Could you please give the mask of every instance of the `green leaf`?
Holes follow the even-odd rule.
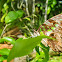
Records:
[[[43,35],[45,34],[41,31],[40,34]]]
[[[10,23],[14,21],[18,18],[18,14],[14,11],[10,11],[5,18],[5,23]]]
[[[3,39],[0,39],[0,43],[4,43]]]
[[[40,46],[44,53],[45,53],[45,58],[41,61],[43,62],[47,62],[49,59],[49,46],[47,47],[41,43],[39,44],[42,46]]]
[[[6,2],[4,5],[3,5],[5,10],[7,10],[9,8]]]
[[[26,17],[27,18],[23,18],[29,21],[31,21],[30,18]]]
[[[5,48],[0,50],[0,55],[9,55],[10,49],[7,49]]]
[[[4,57],[1,56],[0,58],[0,62],[4,60],[5,60]]]
[[[57,1],[55,0],[53,0],[53,5],[56,5],[57,3]]]
[[[51,5],[52,8],[54,8],[54,6],[58,3],[56,2],[58,1],[54,0],[53,1]]]
[[[51,10],[50,6],[49,8],[48,6],[47,13],[48,14],[49,14]]]
[[[45,58],[41,61],[43,62],[47,62],[49,59],[49,51],[45,50],[47,49],[41,48],[44,52],[45,54]]]
[[[1,20],[1,22],[4,22],[4,19],[7,14],[6,12],[2,17]]]
[[[23,10],[19,10],[15,12],[18,14],[18,18],[21,18],[23,16],[24,12]]]
[[[52,3],[51,5],[52,9],[54,6]]]
[[[10,60],[14,59],[16,57],[20,57],[28,54],[31,53],[35,46],[36,48],[37,44],[39,44],[42,39],[42,36],[37,36],[39,37],[25,39],[19,40],[21,39],[16,40],[16,42],[10,53],[8,58],[8,62],[10,62]]]
[[[40,4],[37,4],[37,7],[40,7]]]
[[[23,40],[20,39],[16,40],[16,42],[13,47],[8,57],[8,60],[7,61],[9,62],[16,57],[20,57],[28,54],[31,53],[34,48],[41,42],[42,38],[55,39],[48,36],[44,35],[41,36],[38,36],[34,38],[22,39]]]
[[[2,41],[11,42],[9,43],[13,44],[15,43],[15,39],[11,37],[4,37],[3,36]],[[1,42],[1,41],[0,40],[0,42]]]
[[[0,14],[1,12],[1,11],[5,2],[7,1],[5,0],[0,0]]]
[[[40,9],[41,10],[44,8],[41,6]]]
[[[40,55],[38,54],[36,54],[36,57],[30,62],[47,62],[49,59],[49,47],[46,47],[44,44],[40,43],[39,46],[43,51],[41,52],[40,50]]]
[[[35,48],[36,52],[40,55],[39,46],[36,46]]]
[[[42,62],[43,59],[41,58],[44,58],[44,54],[45,55],[43,51],[41,52],[40,50],[40,56],[37,52],[36,55],[36,57],[32,60],[29,62]],[[41,60],[41,61],[38,60],[42,59]]]
[[[0,28],[0,36],[1,34],[2,32],[4,30]],[[1,26],[0,25],[0,27],[1,27]]]

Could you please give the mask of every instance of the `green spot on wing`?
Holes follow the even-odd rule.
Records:
[[[42,26],[43,28],[45,27],[43,26]]]
[[[49,26],[46,27],[49,28]]]
[[[53,31],[49,29],[48,29],[47,31]]]
[[[52,30],[55,30],[55,27],[51,27]]]
[[[45,34],[41,31],[40,34],[43,35]]]
[[[59,20],[62,21],[62,19]]]
[[[58,24],[55,24],[56,27],[58,27]]]
[[[57,18],[59,18],[58,16]]]

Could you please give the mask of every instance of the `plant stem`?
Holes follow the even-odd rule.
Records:
[[[47,19],[47,10],[48,4],[48,0],[46,0],[45,12],[45,22]]]
[[[15,11],[14,7],[13,6],[13,2],[12,0],[11,5],[12,9]]]
[[[33,18],[33,25],[35,23],[34,19],[35,7],[35,0],[33,0],[33,6],[32,10]]]
[[[4,28],[0,37],[1,38],[2,38],[5,31],[8,25],[9,26],[11,24],[7,24]]]
[[[26,10],[28,17],[29,15],[28,4],[28,0],[25,0],[26,4]]]

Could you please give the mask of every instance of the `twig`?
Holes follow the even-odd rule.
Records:
[[[11,1],[11,6],[14,11],[15,11],[14,7],[13,6],[13,1]]]
[[[25,24],[26,29],[28,30],[32,37],[34,36],[27,26]]]
[[[28,4],[28,0],[25,0],[26,4],[26,10],[28,17],[29,15]]]
[[[32,10],[33,18],[33,25],[34,23],[34,19],[35,7],[35,0],[33,0],[33,6]]]
[[[8,25],[9,26],[11,24],[7,24],[4,28],[0,37],[1,38],[2,38],[5,31]]]
[[[21,8],[23,4],[23,0],[22,1],[20,5],[20,9]]]
[[[47,10],[48,4],[48,0],[46,0],[45,12],[45,22],[47,19]]]
[[[35,0],[33,0],[33,3],[32,14],[36,13],[35,12]]]
[[[23,0],[21,1],[20,2],[21,4],[19,6],[19,2],[19,1],[18,0],[17,7],[18,9],[22,9],[21,8],[23,4]]]

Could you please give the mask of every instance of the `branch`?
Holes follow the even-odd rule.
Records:
[[[26,29],[28,30],[32,37],[34,36],[30,30],[29,30],[28,26],[25,25]]]
[[[32,10],[33,18],[33,25],[35,22],[34,23],[34,18],[35,8],[35,0],[33,0],[33,6]]]
[[[25,0],[26,4],[26,10],[28,17],[29,15],[28,4],[28,0]]]
[[[19,9],[21,9],[23,5],[23,1],[24,0],[20,1],[21,4],[19,6],[19,2],[19,1],[18,0],[17,7]]]
[[[32,14],[36,13],[35,12],[35,0],[33,0],[33,3]]]
[[[13,1],[11,1],[11,6],[14,11],[15,11],[14,7],[13,6]]]
[[[48,0],[46,0],[45,12],[45,22],[47,19],[47,10],[48,4]]]
[[[20,5],[20,9],[23,5],[23,0],[22,1]]]
[[[0,37],[1,38],[2,38],[5,31],[8,25],[9,26],[11,24],[7,24],[4,28]]]

